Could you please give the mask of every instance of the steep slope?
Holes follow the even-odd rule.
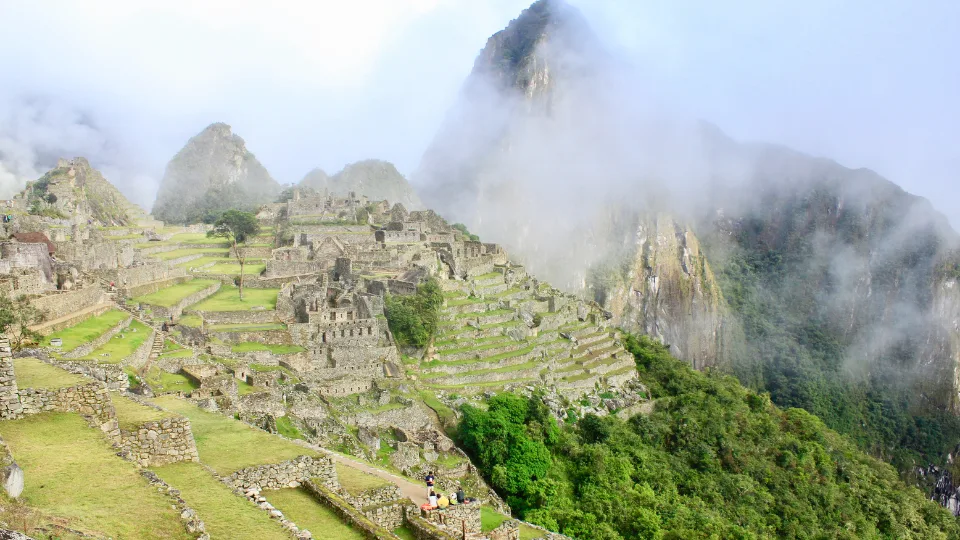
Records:
[[[390,162],[377,160],[364,160],[349,165],[332,177],[328,176],[322,169],[314,169],[303,178],[299,185],[321,191],[325,189],[334,195],[345,196],[351,192],[366,196],[371,200],[387,200],[393,203],[400,203],[409,210],[416,210],[424,207],[419,198],[407,180]]]
[[[617,117],[621,97],[611,77],[616,64],[603,50],[580,13],[561,1],[539,0],[488,40],[438,136],[423,158],[415,180],[426,203],[454,221],[464,222],[484,239],[503,243],[532,270],[565,290],[597,298],[626,328],[651,332],[669,341],[675,353],[702,367],[727,360],[721,337],[725,331],[725,308],[718,288],[712,285],[708,263],[701,261],[698,271],[686,272],[684,245],[698,243],[692,231],[666,214],[653,220],[655,201],[638,196],[636,186],[647,180],[634,151],[615,140],[630,140],[635,128],[629,120],[619,123],[596,120]],[[643,239],[661,227],[665,230],[686,230],[680,243],[663,244],[658,231],[644,247]],[[656,266],[646,265],[651,248],[657,251]]]
[[[251,208],[272,201],[280,190],[279,185],[246,147],[242,138],[232,133],[230,126],[216,122],[191,139],[168,163],[152,213],[159,219],[174,223],[183,223],[207,220],[225,210],[232,208]]]
[[[120,226],[135,225],[149,219],[143,210],[129,201],[97,170],[93,168],[85,158],[79,157],[72,160],[60,159],[56,166],[35,182],[31,182],[15,199],[31,213],[51,217],[72,218],[81,222],[88,220],[93,224],[105,226]]]

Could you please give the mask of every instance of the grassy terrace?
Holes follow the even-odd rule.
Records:
[[[265,351],[280,355],[298,353],[307,350],[299,345],[278,345],[264,344],[253,342],[245,342],[235,345],[230,349],[235,353],[240,353],[260,351]]]
[[[198,271],[211,274],[239,275],[241,271],[239,263],[218,263],[210,267]],[[249,262],[244,265],[243,271],[244,275],[258,275],[266,269],[266,264],[261,262]]]
[[[391,483],[379,477],[342,464],[338,462],[335,465],[339,481],[342,487],[349,493],[355,496],[365,491],[386,486]]]
[[[142,248],[160,246],[193,245],[217,245],[223,247],[229,247],[229,245],[220,238],[211,238],[207,237],[206,233],[180,233],[172,236],[169,240],[163,241],[154,241],[137,244],[135,248]]]
[[[450,385],[440,384],[432,384],[426,383],[426,386],[433,389],[442,390],[461,390],[469,388],[502,388],[508,385],[517,384],[528,383],[534,379],[528,378],[520,378],[500,381],[482,382]]]
[[[53,389],[70,387],[92,382],[82,376],[73,374],[57,367],[52,366],[33,358],[17,358],[13,360],[14,370],[18,388]]]
[[[435,341],[434,346],[439,349],[442,349],[446,347],[462,348],[466,348],[467,345],[474,345],[482,343],[487,343],[497,341],[506,341],[510,339],[509,336],[499,335],[477,338],[463,339],[452,339],[441,341]],[[446,349],[440,352],[447,352]]]
[[[203,469],[200,464],[187,462],[167,465],[153,469],[158,476],[181,492],[181,496],[189,506],[195,509],[204,522],[207,531],[212,538],[225,538],[241,540],[288,540],[290,537],[276,521],[270,519],[267,513],[262,511],[243,498],[234,494],[231,489]]]
[[[157,538],[186,539],[194,537],[185,532],[176,512],[167,499],[150,486],[131,463],[119,458],[103,438],[99,430],[91,429],[78,414],[46,412],[23,419],[0,422],[0,434],[11,450],[27,479],[21,499],[28,505],[61,519],[63,525],[102,537],[125,538]]]
[[[267,491],[263,494],[271,504],[280,510],[286,517],[294,522],[302,529],[306,529],[312,532],[315,538],[322,538],[330,540],[362,540],[366,537],[339,518],[334,512],[324,505],[303,489],[281,489],[283,490]]]
[[[134,319],[128,327],[114,336],[105,344],[81,359],[95,361],[99,363],[108,363],[112,364],[119,363],[133,354],[151,335],[151,328]]]
[[[510,309],[502,309],[498,310],[494,310],[485,312],[473,313],[465,313],[457,314],[456,318],[460,319],[469,318],[485,318],[498,316],[515,313],[515,311]]]
[[[248,332],[259,331],[282,330],[286,330],[286,325],[281,323],[265,323],[263,324],[232,324],[208,325],[206,328],[208,332]]]
[[[472,277],[473,281],[478,281],[501,277],[504,275],[499,272],[490,272],[473,278]]]
[[[155,403],[166,409],[183,415],[189,418],[201,461],[223,475],[228,475],[238,470],[248,467],[282,462],[303,455],[317,456],[315,452],[252,427],[244,423],[222,415],[204,411],[187,401],[174,397],[165,396],[154,398]]]
[[[223,286],[218,292],[201,302],[190,307],[191,311],[209,311],[213,312],[244,311],[258,307],[268,310],[275,310],[279,289],[263,289],[245,288],[243,300],[239,300],[239,288]]]
[[[111,392],[111,400],[115,407],[120,428],[126,430],[134,430],[143,424],[150,421],[158,421],[167,418],[172,418],[178,415],[163,411],[159,411],[136,402],[116,392]]]
[[[492,508],[484,505],[481,509],[481,530],[485,533],[492,531],[503,523],[511,518],[498,512]],[[520,527],[520,540],[536,540],[544,537],[546,533],[530,526],[522,523]]]
[[[176,266],[184,268],[196,268],[208,264],[213,264],[225,262],[229,262],[231,260],[225,256],[205,256],[176,264]]]
[[[167,393],[182,392],[189,393],[199,387],[189,378],[184,375],[176,373],[169,373],[156,367],[152,367],[147,373],[145,377],[146,382],[156,393]]]
[[[536,345],[527,345],[529,346],[517,350],[505,352],[497,355],[475,359],[469,359],[445,362],[443,361],[435,360],[422,363],[420,367],[426,369],[445,366],[458,366],[467,365],[490,362],[496,362],[507,359],[526,354],[532,351]]]
[[[463,377],[515,372],[534,368],[541,364],[537,361],[532,361],[521,364],[513,365],[496,368],[487,368],[464,372],[459,373],[452,375],[440,372],[422,374],[421,379],[428,380],[449,376]]]
[[[136,302],[164,307],[168,307],[173,306],[184,299],[213,285],[219,281],[213,280],[209,280],[195,279],[187,282],[162,289],[153,293],[132,299]]]
[[[473,344],[464,347],[453,349],[447,349],[438,351],[438,356],[447,356],[472,351],[479,352],[491,349],[495,349],[513,344],[520,345],[516,342],[514,342],[508,338],[507,339],[493,340],[489,340],[485,343],[478,340]],[[493,336],[496,337],[506,337],[504,336]]]
[[[64,345],[59,349],[63,352],[68,352],[95,339],[127,318],[129,314],[120,310],[110,310],[98,316],[87,319],[78,324],[47,336],[43,341],[44,346],[50,346],[50,339],[61,338]]]
[[[186,256],[195,255],[209,255],[220,254],[224,257],[228,256],[229,252],[229,247],[215,247],[211,248],[191,248],[174,250],[166,252],[157,253],[149,256],[162,260],[170,260]]]

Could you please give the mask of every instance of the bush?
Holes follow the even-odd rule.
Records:
[[[443,300],[442,292],[439,285],[435,280],[431,279],[417,288],[416,294],[407,296],[388,295],[385,300],[385,312],[390,330],[398,344],[406,346],[425,347],[436,331],[439,319],[439,315]]]

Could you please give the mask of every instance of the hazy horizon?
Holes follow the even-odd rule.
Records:
[[[530,2],[503,0],[477,4],[442,0],[369,0],[345,5],[328,1],[273,10],[252,2],[170,3],[155,8],[101,1],[97,10],[61,1],[0,4],[0,55],[9,83],[0,89],[0,197],[7,197],[59,157],[85,156],[135,202],[150,208],[166,162],[194,135],[213,122],[227,122],[280,183],[296,182],[316,166],[332,174],[348,163],[364,159],[387,159],[409,178],[432,140],[487,38],[507,25]],[[960,6],[938,0],[905,7],[893,2],[851,2],[839,7],[822,0],[772,8],[755,0],[717,6],[705,1],[681,6],[662,2],[574,1],[608,48],[649,76],[647,90],[684,113],[714,123],[735,139],[780,144],[854,168],[870,168],[914,194],[926,197],[958,227],[960,223],[960,192],[954,186],[959,163],[960,108],[953,98],[960,90],[960,73],[945,68],[959,44],[948,23],[960,16]]]

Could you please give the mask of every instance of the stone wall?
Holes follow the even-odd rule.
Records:
[[[125,391],[129,386],[129,379],[121,364],[98,364],[94,362],[86,361],[78,361],[74,362],[66,361],[58,361],[55,365],[71,373],[82,375],[101,382],[105,384],[110,391]]]
[[[266,270],[263,277],[270,278],[302,276],[325,272],[329,265],[329,261],[305,261],[301,262],[295,261],[280,261],[271,259],[266,261]]]
[[[39,272],[35,269],[22,269],[10,268],[9,271],[1,266],[3,261],[0,261],[0,293],[6,294],[8,297],[15,298],[22,295],[30,295],[41,294],[46,291],[52,290],[56,287],[52,281],[48,281],[42,272]]]
[[[31,304],[38,310],[46,315],[47,320],[57,319],[96,305],[106,302],[106,293],[97,286],[88,285],[83,288],[67,292],[50,293],[42,297],[31,300]]]
[[[234,473],[223,480],[228,484],[243,491],[254,489],[280,489],[290,487],[296,487],[314,478],[319,478],[329,482],[336,482],[336,473],[332,460],[325,457],[301,456],[278,464],[272,464],[246,468]]]
[[[223,331],[219,332],[211,332],[208,337],[214,337],[230,344],[237,344],[245,342],[253,342],[265,344],[282,345],[287,345],[291,344],[291,334],[286,330],[264,330],[262,331],[234,332]]]
[[[126,457],[138,463],[144,467],[155,466],[184,461],[199,461],[196,447],[189,420],[182,417],[173,417],[155,421],[146,422],[133,431],[120,430],[119,446]]]
[[[131,314],[123,320],[96,338],[91,341],[79,346],[68,352],[63,354],[63,358],[82,358],[101,346],[107,343],[124,328],[128,326],[133,318]]]
[[[413,512],[408,512],[406,516],[406,523],[408,528],[417,540],[462,540],[462,534],[456,534],[427,520]]]
[[[481,503],[478,501],[473,503],[458,505],[453,505],[443,510],[436,509],[436,510],[423,511],[422,515],[426,520],[443,525],[446,529],[458,532],[479,533],[482,531],[481,522]]]
[[[4,411],[0,411],[0,418],[7,419],[14,419],[46,411],[75,412],[92,419],[103,431],[107,432],[110,437],[115,439],[119,435],[116,420],[116,414],[107,389],[101,383],[90,383],[66,388],[52,389],[20,389],[18,393],[19,403]]]
[[[392,501],[362,508],[362,511],[365,516],[378,525],[388,530],[394,530],[404,525],[407,512],[416,510],[416,506],[408,499],[398,499]]]
[[[0,336],[0,418],[9,418],[14,417],[15,411],[22,410],[19,403],[19,398],[17,385],[13,366],[11,345],[6,336]]]
[[[488,533],[490,540],[520,540],[520,522],[517,520],[509,520],[502,523],[496,528]]]
[[[118,289],[128,296],[139,296],[155,291],[135,289],[136,287],[153,282],[186,276],[187,274],[184,268],[180,268],[169,262],[153,262],[146,264],[126,267],[100,272],[101,277],[107,281],[113,281]]]
[[[151,282],[142,283],[138,285],[129,285],[123,288],[120,281],[115,281],[116,284],[122,287],[117,290],[121,295],[130,298],[142,296],[153,293],[162,289],[183,283],[190,280],[191,276],[183,275],[185,276],[176,276]]]
[[[173,306],[168,307],[149,305],[155,317],[161,318],[180,317],[185,308],[201,301],[215,293],[220,289],[223,283],[217,282],[202,290],[183,299]]]
[[[205,324],[266,324],[276,322],[276,313],[271,310],[249,310],[247,311],[236,311],[220,312],[198,311],[195,312],[203,318]]]
[[[398,486],[394,484],[390,484],[382,487],[364,491],[354,497],[345,491],[340,492],[344,499],[357,508],[365,509],[369,507],[373,507],[395,502],[404,498]]]
[[[58,243],[56,256],[60,259],[74,263],[83,271],[87,272],[97,270],[109,270],[132,266],[135,256],[135,251],[132,245],[109,241],[92,243]]]

